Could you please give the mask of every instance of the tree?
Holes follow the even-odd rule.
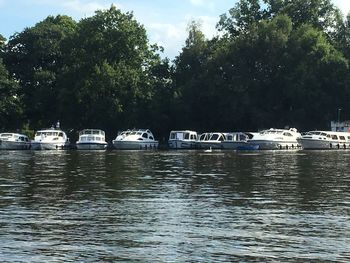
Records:
[[[20,98],[18,94],[18,86],[15,81],[12,80],[2,60],[5,43],[6,39],[0,34],[0,117],[1,129],[16,129],[20,128],[22,119],[21,116],[22,111]]]
[[[262,9],[261,10],[260,0],[240,0],[235,6],[229,10],[229,17],[226,13],[220,16],[220,20],[217,26],[218,29],[225,32],[229,34],[233,37],[246,33],[251,25],[263,19],[263,15],[264,13]]]
[[[5,62],[11,74],[18,82],[21,88],[20,93],[23,99],[25,117],[31,121],[33,128],[38,128],[49,125],[55,122],[60,117],[57,111],[58,103],[57,99],[59,91],[57,85],[57,77],[60,73],[62,66],[62,53],[61,46],[62,42],[66,37],[74,32],[76,24],[72,19],[66,16],[58,16],[54,17],[50,16],[45,19],[34,26],[12,36],[6,48],[5,58]]]
[[[71,127],[77,129],[85,128],[89,126],[102,128],[111,134],[115,134],[117,130],[135,127],[141,123],[147,127],[152,121],[143,114],[149,110],[143,106],[149,107],[154,94],[154,79],[151,69],[161,62],[153,47],[149,45],[145,29],[134,18],[132,13],[123,13],[114,6],[107,10],[96,11],[95,15],[81,20],[74,35],[66,41],[65,66],[60,79],[61,91],[59,95],[61,104],[60,111],[65,123]]]

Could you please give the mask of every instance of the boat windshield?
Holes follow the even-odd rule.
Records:
[[[4,133],[0,135],[1,138],[8,138],[12,137],[12,134],[8,133]]]
[[[209,140],[214,141],[223,141],[224,139],[223,135],[221,134],[214,133],[214,135],[213,133]]]
[[[60,135],[59,134],[58,132],[38,132],[37,131],[36,136],[47,136],[45,137],[53,136],[63,136],[63,133],[60,133]]]
[[[307,134],[314,135],[319,135],[322,133],[317,131],[316,131],[312,131]]]

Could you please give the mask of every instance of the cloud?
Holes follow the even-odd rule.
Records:
[[[73,13],[83,15],[93,15],[96,10],[107,9],[113,4],[119,8],[122,7],[118,4],[114,3],[101,3],[101,1],[97,0],[62,0],[58,1],[46,0],[31,0],[36,4],[42,6],[48,6],[56,8],[60,8],[64,10],[65,12],[69,13]]]
[[[182,47],[184,47],[186,39],[188,35],[187,28],[190,21],[194,20],[200,22],[202,31],[207,38],[210,39],[214,36],[217,35],[217,31],[215,27],[217,22],[217,17],[203,16],[199,16],[195,17],[190,15],[185,15],[184,19],[177,23],[172,24],[168,23],[146,23],[145,26],[149,35],[150,41],[152,43],[156,43],[159,45],[164,47],[167,58],[168,57],[171,59],[178,55]]]
[[[161,46],[165,48],[166,55],[171,58],[175,57],[179,53],[181,49],[184,44],[187,34],[186,30],[187,24],[185,23],[172,24],[160,23],[153,23],[145,25],[145,26],[149,34],[150,42],[152,43],[156,43]]]
[[[100,9],[104,9],[108,8],[108,5],[104,5],[97,2],[83,2],[80,0],[63,1],[61,0],[56,2],[62,6],[62,7],[67,8],[71,10],[73,10],[77,12],[91,13],[95,13],[93,12]]]
[[[191,5],[195,6],[193,7],[198,7],[205,8],[210,10],[214,10],[215,8],[216,1],[215,3],[215,1],[203,0],[190,0]]]
[[[350,10],[350,1],[348,0],[335,0],[333,1],[336,6],[341,10],[344,15],[347,15]]]
[[[203,6],[204,4],[204,0],[190,0],[191,4],[195,6]]]

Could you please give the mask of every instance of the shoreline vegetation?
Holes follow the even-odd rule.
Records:
[[[219,17],[217,26],[218,36],[207,40],[202,32],[200,23],[195,21],[189,23],[188,36],[181,51],[173,61],[160,56],[164,48],[148,42],[146,29],[136,19],[132,13],[124,13],[112,5],[108,10],[97,10],[94,16],[75,21],[66,15],[49,16],[32,27],[25,28],[22,32],[16,33],[7,40],[0,36],[0,132],[21,130],[32,138],[35,131],[49,126],[59,120],[70,138],[74,141],[81,129],[96,128],[104,130],[109,141],[116,136],[118,131],[135,128],[149,128],[160,142],[168,137],[170,131],[186,129],[201,131],[253,131],[271,127],[282,128],[288,126],[303,130],[329,129],[329,122],[339,116],[339,108],[343,117],[348,116],[350,108],[350,77],[349,70],[350,48],[350,14],[345,18],[330,0],[278,0],[241,0],[225,14]]]

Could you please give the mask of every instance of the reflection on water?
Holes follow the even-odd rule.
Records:
[[[312,261],[347,262],[350,258],[350,222],[349,217],[350,191],[350,152],[324,151],[276,152],[272,151],[243,153],[221,151],[209,153],[197,151],[159,151],[149,152],[127,151],[64,151],[60,152],[52,151],[1,151],[0,159],[0,261],[15,262],[111,262],[120,261],[143,262],[230,262],[234,261],[279,262],[308,262]]]

